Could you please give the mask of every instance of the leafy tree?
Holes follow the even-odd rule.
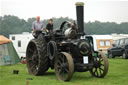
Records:
[[[24,32],[31,32],[32,30],[32,24],[34,20],[35,22],[36,18],[30,18],[27,20],[21,19],[16,16],[10,15],[6,15],[4,16],[0,16],[0,35],[3,35],[7,37],[10,35],[8,34],[16,34]],[[118,24],[114,22],[102,22],[96,21],[94,22],[90,22],[84,23],[84,32],[85,30],[86,34],[90,35],[88,34],[105,34],[120,33],[124,34],[128,33],[128,22],[125,22]],[[65,21],[69,21],[74,22],[74,20],[67,17],[63,18],[64,17],[57,18],[53,17],[54,29],[59,29],[62,22]],[[44,19],[46,20],[43,20],[43,23],[45,24],[45,28],[47,23],[48,23],[48,19]]]

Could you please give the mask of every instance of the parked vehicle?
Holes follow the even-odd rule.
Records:
[[[123,58],[128,59],[128,38],[124,38],[122,39],[116,40],[113,45],[111,49],[110,47],[108,50],[108,54],[109,58],[114,58],[118,56],[122,56]]]

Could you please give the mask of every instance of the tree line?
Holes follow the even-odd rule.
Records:
[[[8,34],[18,34],[24,32],[31,32],[32,30],[32,24],[34,20],[35,22],[36,18],[30,18],[26,20],[22,19],[19,18],[19,17],[11,15],[6,15],[4,16],[0,16],[0,35],[3,35],[7,37],[10,35]],[[123,34],[127,34],[128,32],[128,22],[123,22],[119,24],[118,24],[114,22],[104,22],[96,21],[94,22],[90,22],[84,23],[84,31],[87,32],[85,33],[89,35],[92,34],[90,35],[95,34],[110,34],[114,33],[121,34],[119,33]],[[69,21],[74,22],[74,20],[67,17],[61,17],[59,18],[53,18],[54,24],[54,29],[59,29],[60,26],[63,21]],[[46,20],[43,20],[43,22],[45,25],[45,27],[48,22],[48,19],[44,19]]]

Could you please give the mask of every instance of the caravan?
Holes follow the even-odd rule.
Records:
[[[33,39],[32,33],[24,32],[21,34],[10,34],[9,39],[12,41],[15,48],[18,53],[19,56],[21,57],[25,57],[26,55],[26,49],[28,44],[31,39]]]
[[[103,50],[101,51],[105,52],[105,55],[107,53],[107,49],[111,47],[112,47],[113,40],[111,35],[86,35],[85,37],[88,39],[94,49],[94,51],[98,51]]]

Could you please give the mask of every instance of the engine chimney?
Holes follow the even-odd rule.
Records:
[[[85,34],[84,29],[84,3],[82,2],[78,2],[74,5],[76,5],[76,9],[77,21],[78,29],[80,30],[78,30],[80,35],[84,35]]]

